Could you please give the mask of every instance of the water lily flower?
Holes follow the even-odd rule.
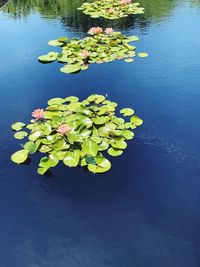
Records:
[[[70,128],[67,124],[63,124],[61,125],[60,125],[56,131],[61,134],[63,135],[67,134],[70,130]]]
[[[112,14],[114,11],[113,7],[112,9],[111,7],[108,11],[109,14]]]
[[[90,28],[90,30],[88,32],[88,33],[93,34],[98,34],[102,33],[103,29],[100,27],[94,27]]]
[[[106,34],[111,34],[115,31],[111,28],[106,28],[105,31]]]
[[[88,51],[85,50],[81,52],[81,56],[86,58],[90,56],[88,55],[90,55]]]
[[[120,3],[122,5],[131,3],[132,0],[121,0]]]
[[[39,108],[37,109],[35,109],[32,113],[32,115],[35,119],[36,117],[36,120],[44,118],[44,110]]]

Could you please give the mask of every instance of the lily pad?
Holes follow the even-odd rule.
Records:
[[[59,70],[64,73],[68,73],[68,74],[77,72],[81,70],[81,66],[78,64],[75,64],[71,65],[66,65]]]
[[[138,56],[142,58],[148,57],[148,53],[142,52],[137,54],[139,55]]]
[[[108,171],[111,167],[110,161],[105,158],[106,152],[112,156],[119,156],[127,146],[126,140],[132,139],[134,134],[131,130],[142,124],[142,120],[136,116],[132,116],[134,112],[133,109],[127,108],[120,109],[120,113],[126,118],[116,117],[116,111],[117,103],[107,100],[104,95],[93,94],[81,102],[76,96],[63,97],[65,98],[57,97],[53,98],[48,101],[48,106],[44,109],[38,109],[39,119],[36,116],[38,112],[34,112],[34,118],[26,125],[22,122],[17,122],[11,126],[13,130],[20,130],[13,135],[18,139],[27,138],[22,150],[16,152],[11,156],[12,161],[19,164],[25,161],[29,155],[38,152],[46,155],[41,158],[38,168],[38,174],[45,174],[51,168],[57,166],[60,160],[66,165],[70,167],[77,167],[75,166],[87,167],[89,171],[96,173],[102,173]],[[23,127],[26,127],[27,132],[21,131]],[[126,116],[131,116],[127,121]]]
[[[11,160],[15,163],[19,164],[25,162],[28,157],[28,151],[24,149],[22,150],[20,150],[16,152],[11,156]]]
[[[15,139],[16,139],[20,140],[25,138],[28,134],[27,132],[23,131],[18,131],[20,132],[16,132],[14,135]]]
[[[49,63],[54,62],[57,58],[58,53],[56,52],[49,52],[48,54],[44,55],[38,57],[38,60],[43,63]]]
[[[96,18],[103,17],[103,18],[112,20],[121,18],[126,17],[129,15],[133,15],[140,14],[144,13],[144,8],[140,7],[139,3],[135,3],[130,1],[126,1],[122,0],[123,1],[117,0],[98,0],[91,3],[83,3],[81,7],[78,8],[78,10],[82,10],[84,14],[91,16],[92,18]]]
[[[19,131],[23,129],[23,128],[26,124],[22,122],[17,122],[13,124],[12,124],[11,128],[16,131]]]
[[[79,164],[80,156],[80,151],[78,150],[73,150],[75,151],[70,151],[66,152],[66,153],[63,160],[64,164],[70,167],[75,167]]]
[[[89,171],[93,172],[94,173],[103,173],[107,171],[111,168],[111,164],[109,160],[101,156],[97,156],[99,157],[95,157],[94,159],[96,163],[96,165],[90,164],[88,164],[88,167]]]
[[[143,120],[136,116],[132,116],[131,119],[131,123],[137,125],[135,126],[139,126],[143,124]]]
[[[116,32],[111,28],[103,29],[99,27],[92,27],[88,32],[91,36],[81,39],[70,39],[66,42],[64,37],[49,41],[49,44],[55,46],[59,46],[62,51],[59,54],[57,51],[53,52],[43,55],[38,58],[40,62],[45,63],[50,63],[56,60],[60,63],[68,63],[62,67],[61,67],[60,71],[67,74],[76,73],[82,70],[88,69],[90,64],[94,63],[101,64],[105,62],[111,62],[115,60],[120,60],[124,59],[126,63],[127,62],[133,62],[136,55],[135,51],[136,47],[128,43],[137,41],[139,37],[133,36],[127,37],[120,32]],[[120,7],[124,8],[129,5],[120,5]],[[99,100],[97,98],[96,102],[97,104]],[[137,3],[131,4],[131,5],[135,5]],[[144,54],[143,52],[138,54]],[[119,4],[119,0],[117,3]],[[101,102],[104,100],[100,100]]]
[[[49,106],[54,105],[59,105],[63,103],[64,101],[64,99],[62,98],[53,98],[48,101],[48,105],[51,105]]]
[[[64,43],[57,40],[50,40],[48,43],[48,45],[53,46],[60,46]]]
[[[123,152],[123,150],[115,149],[112,147],[108,149],[108,154],[112,156],[120,156]]]
[[[124,115],[125,116],[132,116],[134,114],[134,110],[130,108],[124,108],[120,110],[120,113]]]

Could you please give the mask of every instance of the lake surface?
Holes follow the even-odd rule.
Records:
[[[116,22],[101,20],[92,20],[75,9],[84,1],[76,0],[39,1],[29,0],[12,0],[0,10],[0,115],[0,137],[1,141],[0,158],[0,208],[1,212],[0,229],[0,267],[7,267],[161,267],[200,267],[200,81],[200,2],[196,0],[140,0],[141,4],[146,8],[145,15],[120,20]],[[36,170],[40,155],[33,156],[31,165],[15,165],[10,160],[10,155],[19,148],[19,142],[13,139],[10,125],[16,121],[28,121],[33,108],[45,107],[48,98],[75,95],[83,99],[92,93],[107,94],[109,99],[118,102],[120,107],[133,107],[138,115],[144,120],[144,125],[135,130],[135,139],[129,142],[128,148],[122,156],[112,159],[112,170],[103,175],[93,175],[79,168],[68,168],[61,164],[54,169],[51,177],[39,176]],[[122,61],[98,65],[93,63],[88,70],[75,75],[66,75],[59,72],[59,64],[44,65],[37,62],[37,57],[52,49],[46,45],[48,41],[64,35],[71,37],[85,37],[88,29],[95,25],[111,26],[127,35],[137,34],[141,39],[137,44],[137,51],[147,51],[150,57],[143,59],[137,59],[131,65]]]

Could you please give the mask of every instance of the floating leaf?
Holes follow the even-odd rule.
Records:
[[[73,150],[75,151],[70,151],[66,152],[66,153],[63,160],[64,164],[70,167],[75,167],[79,164],[80,156],[80,151],[78,150]]]
[[[50,40],[48,43],[48,45],[53,46],[60,46],[64,43],[57,40]]]
[[[20,131],[22,129],[24,129],[22,128],[26,125],[25,124],[21,122],[17,122],[13,124],[12,123],[11,128],[16,131]]]
[[[59,46],[62,51],[60,53],[56,52],[51,52],[38,58],[40,62],[46,63],[50,63],[56,60],[60,63],[68,63],[60,69],[61,72],[69,74],[72,73],[76,73],[82,70],[88,69],[90,64],[94,63],[101,64],[105,62],[111,62],[117,60],[125,59],[126,62],[133,62],[136,55],[135,51],[136,47],[129,44],[130,42],[138,40],[138,37],[134,36],[127,37],[119,32],[114,32],[111,27],[104,30],[99,27],[94,27],[89,30],[90,37],[80,39],[76,39],[72,38],[66,42],[63,37],[58,39],[49,41],[49,44],[55,46]],[[129,7],[133,4],[134,12],[138,9],[137,5],[135,6],[136,3],[132,3],[129,5],[120,5],[120,14],[121,12],[121,8],[125,8]],[[102,96],[94,102],[97,104],[103,102],[103,96]],[[117,0],[117,6],[121,2]],[[109,4],[113,5],[113,1]],[[110,18],[111,14],[107,17]],[[116,14],[116,12],[112,14]]]
[[[134,114],[134,110],[130,108],[124,108],[120,110],[120,113],[124,115],[125,116],[130,116]]]
[[[124,130],[122,133],[123,136],[128,140],[130,140],[134,137],[134,133],[129,130]]]
[[[120,156],[123,152],[123,150],[115,149],[111,147],[111,148],[108,149],[108,154],[112,156]]]
[[[63,100],[66,102],[76,102],[80,99],[79,98],[74,96],[71,96],[67,97]]]
[[[22,139],[23,139],[28,135],[27,132],[23,131],[18,131],[20,132],[16,132],[14,135],[15,139],[21,140]]]
[[[125,62],[130,63],[134,62],[134,59],[130,58],[128,58],[124,60]]]
[[[91,156],[95,157],[97,155],[98,149],[98,144],[91,140],[87,139],[87,141],[86,139],[82,145],[82,148],[85,154],[91,155]]]
[[[56,52],[49,52],[48,54],[40,56],[39,58],[38,56],[38,60],[43,63],[50,63],[56,60],[57,58],[58,53]]]
[[[82,10],[84,14],[91,16],[93,18],[97,18],[102,17],[106,19],[111,19],[109,20],[118,19],[124,17],[126,17],[131,14],[133,15],[137,14],[141,14],[144,13],[144,8],[140,7],[139,4],[140,3],[124,2],[124,3],[118,0],[98,0],[91,3],[83,3],[81,7],[77,10]]]
[[[139,55],[138,56],[142,58],[148,57],[148,53],[142,52],[137,54]]]
[[[64,101],[64,99],[62,98],[53,98],[48,101],[48,105],[51,105],[49,106],[54,105],[58,105],[63,103]]]
[[[111,140],[111,142],[110,143],[113,148],[118,149],[125,149],[127,147],[127,143],[121,138],[117,139],[118,138]]]
[[[71,65],[66,65],[60,69],[61,72],[71,74],[69,73],[74,73],[80,71],[81,67],[79,64],[75,64]]]
[[[107,171],[111,168],[111,164],[109,160],[108,160],[102,156],[98,156],[94,158],[95,161],[97,165],[89,164],[88,163],[88,168],[91,172],[96,173],[103,173]]]
[[[24,160],[25,162],[28,156],[28,151],[24,149],[22,150],[20,150],[16,152],[11,156],[11,160],[15,163],[19,164],[24,162]]]
[[[137,125],[135,126],[139,126],[143,124],[143,120],[136,116],[132,116],[131,119],[131,123]]]
[[[136,116],[132,116],[134,112],[133,109],[127,108],[121,109],[119,112],[125,116],[131,116],[130,120],[126,122],[125,118],[116,117],[115,111],[117,103],[106,100],[104,95],[93,94],[81,102],[77,97],[73,96],[64,98],[56,97],[49,100],[47,108],[44,111],[44,118],[36,120],[32,118],[26,127],[28,132],[21,131],[14,134],[17,139],[21,139],[27,136],[28,141],[24,144],[23,149],[13,154],[11,158],[15,163],[22,163],[27,159],[28,155],[38,152],[45,154],[41,159],[38,168],[38,174],[45,174],[50,168],[55,167],[61,160],[66,165],[71,167],[82,166],[86,166],[91,171],[95,173],[102,173],[108,171],[112,164],[103,156],[107,153],[112,156],[119,156],[127,146],[126,140],[132,139],[134,135],[131,130],[142,124],[142,120]],[[17,130],[21,130],[26,124],[18,122],[12,125],[12,129]]]
[[[37,144],[36,144],[33,142],[29,141],[25,143],[27,144],[24,145],[24,149],[28,151],[30,154],[34,154],[37,150]]]

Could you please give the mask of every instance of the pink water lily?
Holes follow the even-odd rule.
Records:
[[[35,109],[32,113],[32,115],[35,119],[36,117],[36,120],[44,118],[44,110],[39,108],[37,109]]]
[[[70,128],[67,124],[64,124],[60,125],[56,131],[61,134],[63,135],[68,134],[69,130],[70,132]]]
[[[90,28],[90,30],[88,32],[88,33],[93,34],[98,34],[102,33],[103,29],[100,27],[94,27]]]
[[[128,4],[132,2],[132,0],[121,0],[120,3],[121,5]]]
[[[111,7],[108,11],[109,14],[112,14],[114,11],[113,7],[112,9]]]
[[[86,58],[90,56],[88,55],[90,55],[88,51],[85,50],[81,52],[81,56]]]
[[[106,34],[111,34],[115,31],[111,28],[106,28],[105,31]]]

